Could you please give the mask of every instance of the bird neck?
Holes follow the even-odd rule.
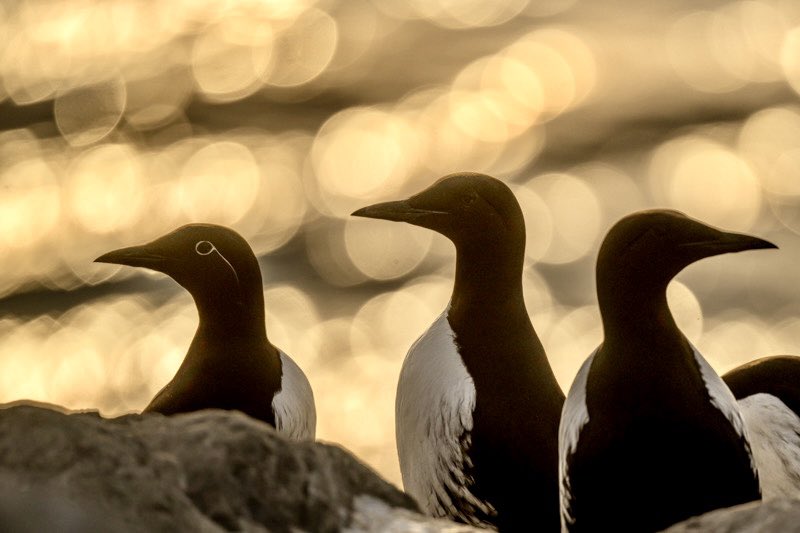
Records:
[[[520,245],[513,245],[503,240],[498,240],[493,242],[475,243],[456,245],[456,270],[453,294],[451,300],[451,306],[456,309],[478,305],[485,308],[495,306],[506,308],[510,307],[520,307],[524,311],[522,276],[524,260],[524,242]]]
[[[200,297],[194,296],[199,316],[199,322],[198,331],[209,337],[266,339],[265,313],[264,308],[263,294],[259,291],[250,291],[248,295],[241,295],[238,291],[230,292],[223,291],[211,292],[206,292]]]
[[[667,281],[663,282],[646,281],[639,280],[635,274],[627,276],[603,276],[598,274],[597,285],[598,301],[603,325],[605,344],[630,344],[633,339],[678,339],[682,337],[668,306],[666,294]]]
[[[533,380],[540,384],[540,391],[552,390],[554,398],[563,397],[548,361],[543,347],[532,325],[525,306],[522,282],[524,255],[524,245],[514,247],[500,242],[473,249],[457,248],[456,277],[448,314],[448,320],[462,349],[461,355],[473,376],[480,376],[493,382],[492,386],[515,379]],[[499,365],[495,356],[501,356],[503,363]]]

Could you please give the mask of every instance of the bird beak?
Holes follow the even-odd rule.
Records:
[[[159,271],[163,271],[163,267],[169,260],[169,258],[153,250],[150,245],[142,245],[123,248],[109,252],[95,259],[94,262],[124,265],[138,267],[144,267]]]
[[[352,216],[386,220],[408,222],[413,224],[416,219],[433,215],[447,215],[447,212],[425,209],[416,208],[412,206],[408,200],[402,200],[375,204],[365,207],[353,212]]]
[[[698,252],[703,256],[709,256],[758,249],[776,249],[779,247],[770,242],[760,238],[744,234],[719,231],[713,238],[705,239],[681,245],[681,247]]]

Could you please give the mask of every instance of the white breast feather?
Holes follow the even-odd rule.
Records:
[[[298,440],[311,440],[315,439],[316,413],[313,392],[305,375],[298,365],[286,354],[280,350],[280,357],[282,370],[281,389],[273,398],[272,405],[277,430],[290,438]]]
[[[754,473],[758,473],[751,449],[748,433],[748,429],[745,425],[739,410],[739,406],[733,394],[723,380],[713,369],[710,365],[694,346],[690,345],[701,372],[702,377],[712,403],[717,409],[721,411],[726,418],[731,424],[738,435],[741,436],[745,443],[746,450],[750,458],[751,467]]]
[[[496,512],[489,503],[482,501],[469,491],[473,482],[468,473],[471,463],[465,451],[469,449],[476,395],[475,385],[458,352],[446,310],[411,347],[404,361],[399,380],[396,401],[396,438],[404,489],[415,498],[427,514],[440,517],[458,517],[477,526],[478,518],[464,514],[464,509],[473,509],[486,516],[493,516]]]
[[[761,393],[750,396],[739,401],[740,411],[749,435],[752,452],[758,471],[764,499],[783,498],[800,498],[800,418],[778,398],[769,394]]]
[[[559,489],[562,531],[567,531],[568,524],[574,523],[574,518],[570,513],[571,493],[567,461],[577,448],[580,433],[582,429],[589,421],[589,416],[586,405],[586,391],[588,375],[592,362],[597,350],[595,350],[581,366],[573,382],[562,410],[559,428]]]

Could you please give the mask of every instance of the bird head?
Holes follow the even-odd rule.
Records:
[[[599,284],[602,272],[613,271],[624,277],[649,280],[665,284],[687,266],[701,259],[717,255],[756,249],[778,248],[773,243],[751,235],[722,231],[691,218],[677,211],[660,209],[635,212],[621,219],[608,232],[601,247],[597,265]]]
[[[517,201],[509,187],[499,180],[486,175],[474,173],[459,173],[443,177],[424,190],[404,200],[387,202],[371,205],[352,212],[354,216],[405,222],[433,230],[446,236],[459,248],[470,246],[479,247],[505,239],[514,239],[524,245],[525,232],[522,212]]]
[[[147,244],[123,248],[109,252],[97,258],[95,262],[115,264],[146,268],[167,274],[190,292],[197,301],[207,298],[220,298],[227,294],[240,304],[257,287],[257,294],[261,296],[261,276],[257,259],[247,242],[236,232],[226,227],[209,224],[190,224],[181,227]]]

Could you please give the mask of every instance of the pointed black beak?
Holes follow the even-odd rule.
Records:
[[[725,232],[719,232],[715,238],[693,242],[682,245],[682,248],[692,250],[704,256],[708,256],[759,249],[777,249],[778,246],[766,240],[756,237],[744,234]]]
[[[375,204],[353,211],[352,216],[395,221],[409,222],[413,224],[416,219],[423,217],[434,215],[449,215],[444,211],[429,210],[412,207],[408,200],[400,200]]]
[[[169,258],[154,251],[147,245],[142,245],[123,248],[109,252],[95,259],[94,262],[105,263],[148,268],[159,271],[163,271],[164,266],[168,263]]]

